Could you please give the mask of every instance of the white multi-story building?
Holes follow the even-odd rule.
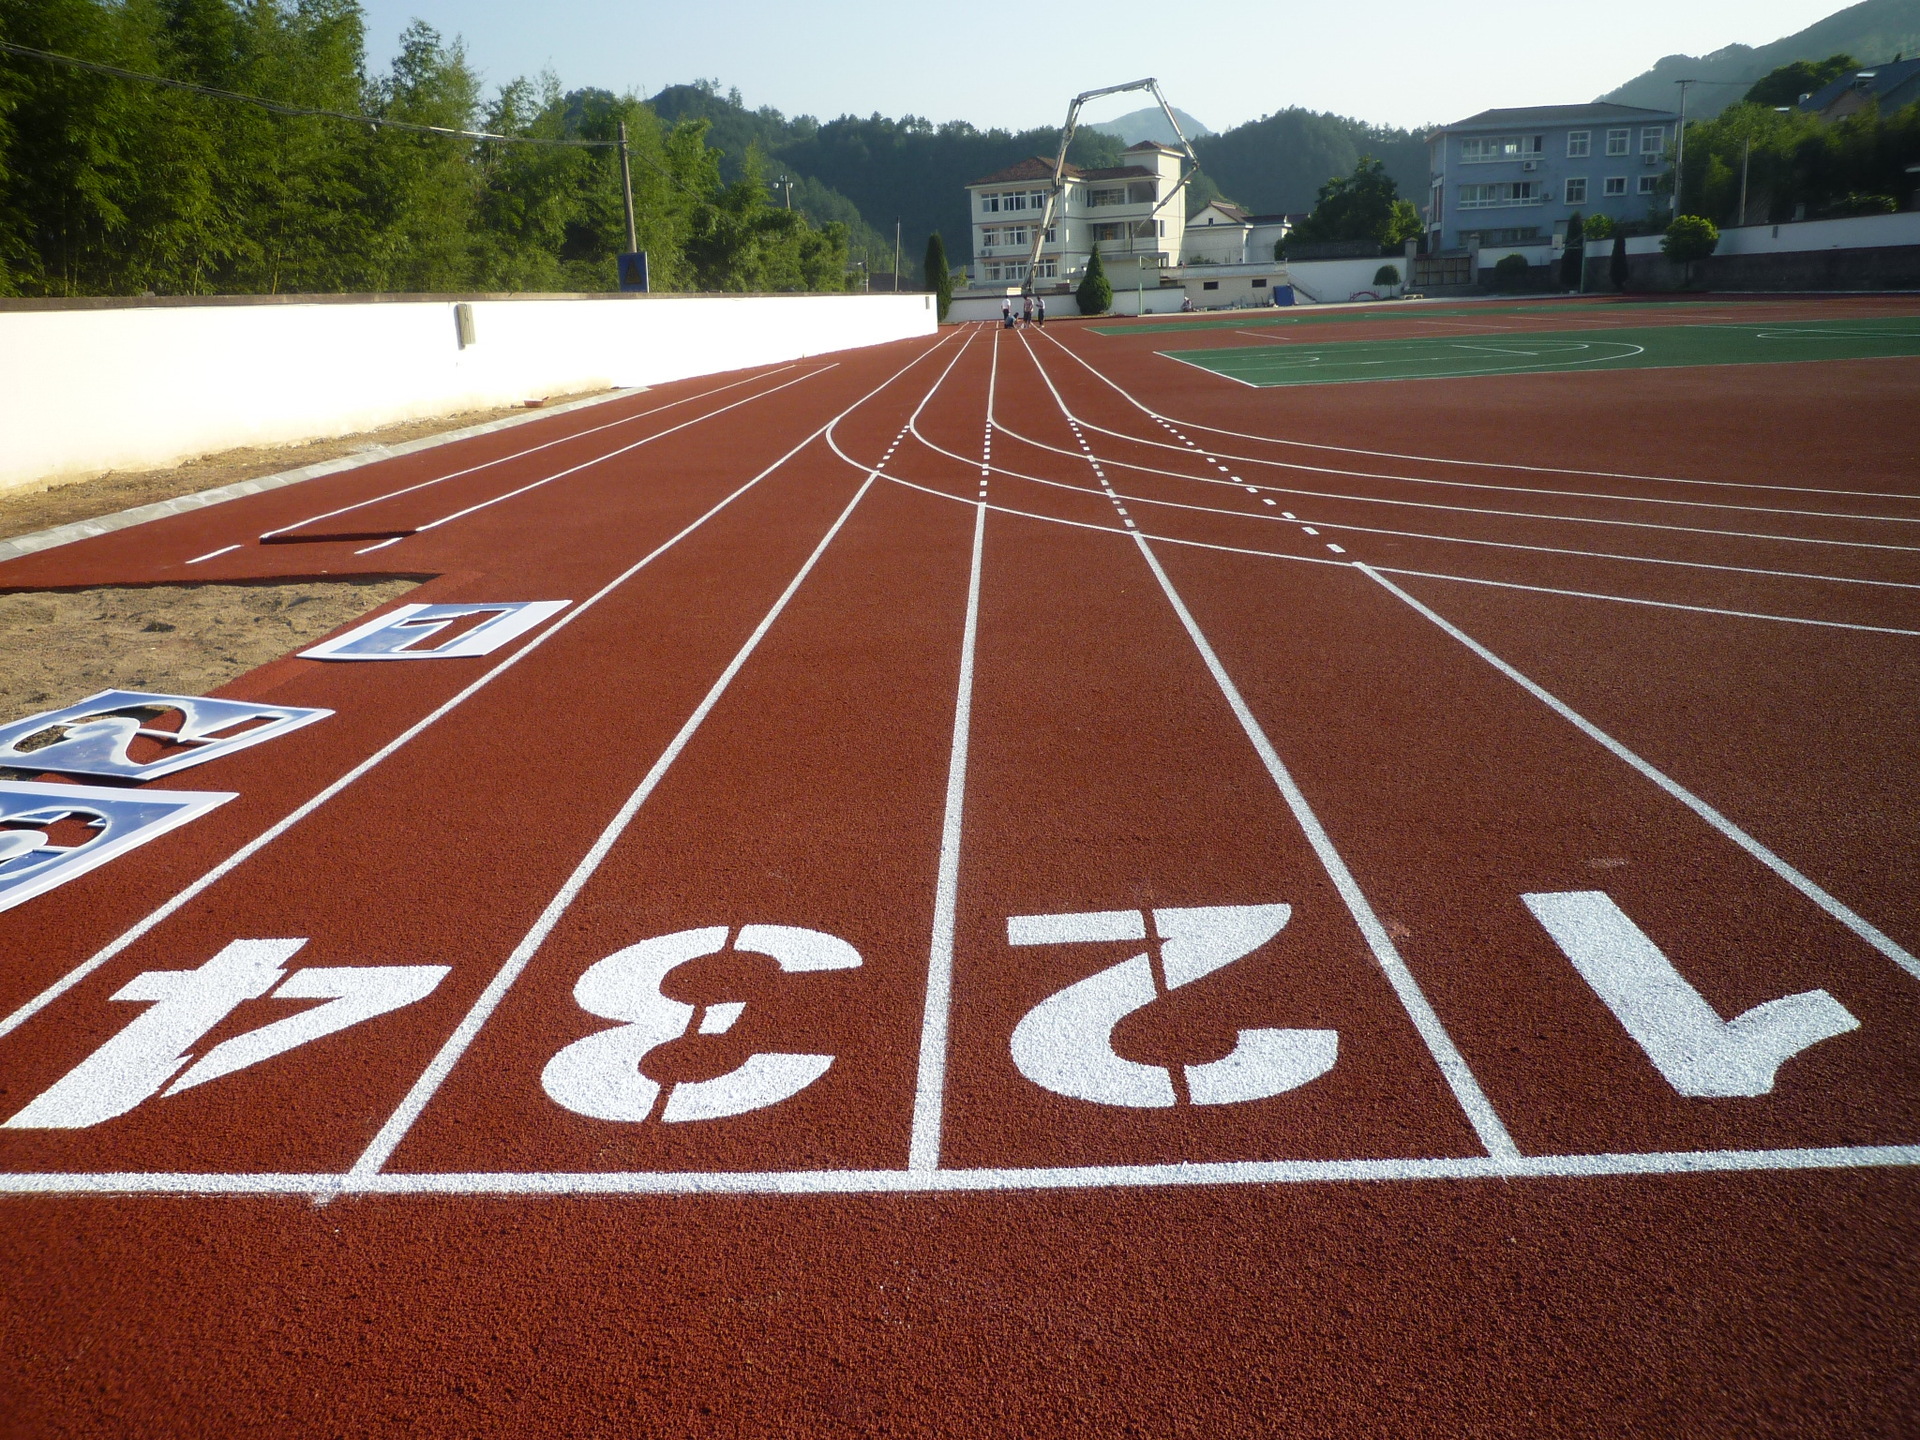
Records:
[[[1185,197],[1173,195],[1180,180],[1183,151],[1148,141],[1132,146],[1125,152],[1133,164],[1087,171],[1067,164],[1032,279],[1035,288],[1072,287],[1081,279],[1096,243],[1114,289],[1159,285],[1159,271],[1179,263],[1185,231]],[[969,276],[971,286],[982,289],[1016,288],[1027,282],[1035,229],[1043,219],[1053,181],[1053,162],[1037,155],[969,184],[973,255]]]

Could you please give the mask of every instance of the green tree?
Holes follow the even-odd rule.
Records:
[[[951,271],[941,234],[936,230],[928,239],[924,260],[925,283],[934,291],[936,298],[938,319],[944,323],[950,308],[953,285]]]
[[[1562,259],[1561,274],[1562,285],[1571,290],[1581,289],[1584,261],[1585,228],[1581,215],[1576,211],[1569,216]]]
[[[1630,273],[1626,244],[1627,237],[1616,228],[1613,238],[1613,244],[1609,260],[1609,281],[1617,291],[1625,291],[1628,284]]]
[[[1509,253],[1501,258],[1494,267],[1494,284],[1496,289],[1503,290],[1517,289],[1524,285],[1530,268],[1525,257],[1515,253]]]
[[[1661,246],[1663,254],[1670,260],[1681,265],[1688,284],[1692,283],[1695,264],[1711,255],[1718,244],[1719,231],[1712,221],[1697,215],[1682,215],[1675,218],[1667,228]]]
[[[1410,202],[1398,199],[1396,183],[1381,161],[1363,155],[1350,175],[1333,178],[1321,186],[1314,210],[1287,237],[1292,242],[1317,243],[1366,240],[1391,246],[1418,235],[1422,227],[1418,211]]]
[[[1084,315],[1097,315],[1106,313],[1112,302],[1112,287],[1106,276],[1098,244],[1094,244],[1083,278],[1075,293],[1080,313]]]
[[[1390,264],[1380,266],[1374,275],[1372,283],[1377,286],[1385,287],[1390,289],[1399,285],[1402,279],[1402,273],[1396,266]]]
[[[1778,67],[1755,83],[1745,94],[1742,102],[1770,107],[1795,104],[1803,94],[1810,94],[1859,66],[1850,55],[1836,54],[1823,61],[1800,60]]]
[[[1609,238],[1614,235],[1616,227],[1612,217],[1599,213],[1585,219],[1583,223],[1583,239],[1589,241]]]

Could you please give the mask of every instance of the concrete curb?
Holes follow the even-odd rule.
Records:
[[[335,459],[193,493],[39,531],[0,540],[0,563],[17,557],[251,495],[518,426],[641,393],[642,387],[589,397],[393,445],[379,445]]]

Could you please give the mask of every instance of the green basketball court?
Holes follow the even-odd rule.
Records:
[[[1532,373],[1774,363],[1920,356],[1920,316],[1879,319],[1781,322],[1738,325],[1682,325],[1598,331],[1448,336],[1332,342],[1291,341],[1229,348],[1158,352],[1164,356],[1257,387],[1399,380],[1500,376]]]

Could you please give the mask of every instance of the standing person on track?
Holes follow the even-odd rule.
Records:
[[[1044,296],[1036,297],[1035,308],[1035,315],[1036,321],[1040,326],[1044,327],[1046,311]]]
[[[1011,301],[1010,297],[1003,297],[1002,310],[1002,320],[1004,328],[1012,328],[1013,324]]]
[[[1028,293],[1023,299],[1021,322],[1023,326],[1030,326],[1033,318],[1033,296]]]

